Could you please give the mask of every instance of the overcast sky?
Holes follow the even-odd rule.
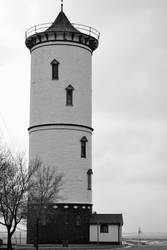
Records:
[[[124,219],[124,232],[136,232],[140,226],[143,232],[167,232],[167,94],[167,0],[64,0],[64,11],[71,22],[86,24],[98,29],[101,34],[99,47],[93,56],[93,126],[95,130],[93,136],[93,196],[94,210],[100,213],[123,213]],[[7,144],[14,150],[28,150],[29,96],[30,74],[30,54],[24,43],[24,31],[33,25],[48,22],[53,22],[60,10],[60,0],[0,0],[0,131]]]

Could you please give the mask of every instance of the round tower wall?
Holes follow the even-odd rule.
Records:
[[[30,96],[31,100],[30,109],[30,127],[36,125],[52,123],[66,123],[79,124],[91,127],[92,123],[92,90],[91,81],[92,75],[91,70],[92,66],[91,57],[91,52],[88,47],[71,43],[57,42],[51,42],[34,46],[31,55],[31,91]],[[73,95],[73,106],[66,106],[66,89],[70,84],[74,88]],[[55,58],[59,63],[59,80],[52,80],[52,68],[51,63]]]
[[[56,169],[56,173],[63,175],[62,189],[60,191],[59,195],[61,198],[57,201],[60,203],[73,203],[92,204],[92,191],[88,189],[88,170],[92,168],[92,158],[91,154],[92,142],[92,138],[91,132],[86,129],[81,129],[77,127],[63,126],[45,126],[47,127],[35,128],[30,131],[30,139],[29,143],[30,147],[30,151],[29,152],[31,161],[37,157],[41,159],[44,164],[49,165]],[[81,143],[80,141],[83,136],[86,136],[87,140],[86,151],[86,158],[81,158]]]
[[[31,83],[30,104],[29,153],[29,159],[32,160],[38,157],[46,164],[52,166],[57,169],[58,173],[64,174],[63,181],[63,185],[59,195],[63,198],[58,201],[61,203],[71,203],[92,204],[92,191],[88,189],[88,170],[92,168],[92,144],[91,140],[92,132],[91,128],[92,122],[92,106],[91,61],[92,54],[89,48],[85,46],[73,43],[57,42],[49,42],[33,47],[31,55]],[[52,80],[52,67],[51,63],[55,58],[59,63],[59,76],[58,80]],[[73,106],[66,106],[66,89],[70,84],[73,88]],[[86,147],[86,158],[81,157],[81,140],[84,136],[87,138]]]

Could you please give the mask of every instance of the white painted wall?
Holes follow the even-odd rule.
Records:
[[[49,127],[33,129],[30,133],[30,151],[29,153],[32,160],[36,157],[40,157],[41,160],[47,164],[52,166],[57,169],[58,173],[64,173],[63,182],[63,187],[60,193],[62,199],[58,202],[67,203],[83,203],[92,204],[92,191],[88,190],[87,179],[87,171],[92,167],[92,163],[91,146],[92,148],[91,134],[88,130],[80,129],[76,127],[71,128],[66,126],[62,127],[57,127],[53,126]],[[81,154],[80,139],[84,136],[86,136],[88,140],[87,145],[87,158],[81,158]]]
[[[73,123],[92,126],[92,88],[91,84],[92,72],[91,74],[92,64],[91,53],[86,46],[77,47],[76,44],[67,42],[65,45],[59,42],[55,43],[45,43],[43,47],[36,46],[31,55],[31,90],[30,97],[31,101],[30,106],[30,126],[46,123]],[[73,91],[74,99],[74,107],[66,106],[66,93],[65,88],[70,84],[76,89]],[[50,64],[54,58],[55,59],[60,62],[59,69],[59,80],[52,80],[52,69]]]
[[[117,225],[109,225],[109,229],[108,233],[100,233],[100,225],[96,226],[98,225],[90,225],[90,232],[89,230],[90,237],[89,235],[90,242],[97,242],[99,238],[99,242],[118,242],[118,230],[119,226]]]
[[[31,82],[30,105],[30,127],[35,125],[59,123],[77,124],[92,127],[92,93],[91,78],[92,62],[90,49],[86,46],[81,45],[80,47],[71,42],[50,42],[38,45],[33,48],[31,55]],[[56,168],[58,172],[64,174],[64,179],[63,188],[60,193],[63,198],[58,202],[69,203],[83,203],[92,204],[92,191],[87,188],[87,173],[88,169],[92,168],[92,134],[90,130],[82,127],[58,126],[47,127],[43,127],[31,129],[29,139],[29,159],[31,160],[38,157],[45,163]],[[65,88],[70,84],[74,87],[73,98],[73,106],[66,106],[66,93]],[[52,68],[50,64],[54,58],[59,62],[59,80],[52,80]],[[87,147],[87,158],[81,158],[81,152],[80,139],[84,136],[88,138]]]

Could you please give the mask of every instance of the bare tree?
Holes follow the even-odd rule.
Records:
[[[32,185],[31,189],[29,193],[29,202],[38,205],[38,209],[50,203],[56,202],[60,197],[59,193],[63,183],[62,180],[63,176],[62,174],[58,174],[55,168],[51,166],[47,166],[43,164],[39,159],[37,164],[41,165],[35,173],[32,180]]]
[[[8,236],[7,248],[10,250],[12,249],[12,237],[16,229],[18,224],[22,219],[27,217],[28,209],[27,211],[28,205],[35,204],[37,211],[38,217],[37,223],[41,218],[45,208],[49,203],[56,202],[59,197],[59,192],[63,183],[62,182],[63,175],[59,174],[59,176],[54,168],[49,166],[45,166],[40,159],[36,159],[30,163],[28,168],[24,156],[14,156],[10,151],[5,149],[1,144],[0,146],[0,214],[3,218],[3,221],[0,221],[0,223],[6,227]]]
[[[34,183],[31,182],[31,178],[35,173],[40,165],[38,160],[34,161],[34,163],[29,168],[26,168],[26,164],[23,156],[18,156],[14,157],[11,152],[0,149],[0,213],[3,217],[3,221],[0,221],[0,224],[6,226],[8,237],[7,247],[9,250],[12,249],[12,236],[14,233],[19,222],[21,221],[24,216],[25,219],[27,208],[27,203],[28,193]]]
[[[39,228],[39,222],[43,222],[46,223],[46,210],[47,206],[53,203],[55,203],[60,199],[64,198],[59,195],[59,194],[61,187],[62,189],[63,181],[63,176],[62,174],[58,174],[56,169],[55,168],[51,166],[47,166],[40,162],[40,166],[33,176],[33,181],[32,179],[33,184],[29,193],[29,202],[28,202],[30,209],[35,206],[35,210],[32,211],[36,213],[36,245],[36,249],[38,249]]]

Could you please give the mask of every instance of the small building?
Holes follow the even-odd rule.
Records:
[[[121,244],[122,242],[122,233],[123,219],[122,214],[93,214],[91,217],[89,222],[90,226],[89,235],[89,239],[90,243],[104,243]]]

